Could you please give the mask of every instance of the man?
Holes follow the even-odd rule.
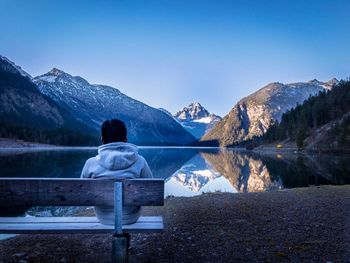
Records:
[[[112,178],[124,179],[139,178],[139,177],[144,178],[152,177],[151,171],[147,163],[143,157],[138,154],[137,146],[127,142],[127,130],[125,125],[121,120],[115,119],[104,121],[101,128],[102,138],[102,144],[98,149],[98,155],[87,160],[82,171],[81,176],[83,178],[93,178],[97,179]],[[97,217],[102,224],[114,224],[114,208],[106,206],[95,206],[95,212]],[[141,207],[135,206],[123,206],[123,224],[131,224],[137,221],[141,212]]]

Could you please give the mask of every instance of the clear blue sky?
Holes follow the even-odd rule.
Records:
[[[0,0],[0,53],[20,65],[33,76],[43,74],[52,68],[57,67],[73,75],[80,75],[92,83],[107,84],[118,88],[123,92],[154,107],[163,107],[173,112],[193,101],[199,101],[210,111],[224,116],[238,100],[270,82],[278,81],[283,82],[306,81],[312,79],[327,80],[333,77],[344,78],[350,76],[350,1],[327,0],[290,0],[222,1],[188,0],[166,1],[54,1]]]

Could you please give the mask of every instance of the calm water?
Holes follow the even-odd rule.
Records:
[[[144,156],[156,178],[164,178],[166,182],[165,189],[165,196],[192,196],[201,194],[205,192],[249,192],[272,191],[284,188],[305,187],[312,185],[331,184],[350,184],[350,156],[321,155],[275,154],[259,154],[250,152],[216,148],[145,148],[140,148],[140,154]],[[86,159],[96,155],[97,149],[73,149],[69,150],[34,151],[28,152],[13,151],[9,152],[0,151],[0,177],[36,177],[73,178],[79,176]],[[71,208],[35,208],[18,211],[0,211],[0,214],[11,215],[19,215],[26,211],[32,215],[53,215],[57,216],[75,214]]]

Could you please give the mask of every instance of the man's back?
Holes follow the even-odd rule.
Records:
[[[122,179],[143,178],[148,178],[153,176],[148,165],[144,158],[138,154],[138,151],[136,146],[132,144],[124,142],[113,142],[111,143],[101,145],[98,149],[98,155],[87,160],[82,171],[81,176],[83,178],[93,178],[97,179],[112,178]],[[114,207],[100,207],[95,207],[95,213],[102,224],[114,224]],[[128,224],[136,222],[139,216],[140,216],[141,208],[136,206],[129,206],[127,207],[123,207],[123,223]]]

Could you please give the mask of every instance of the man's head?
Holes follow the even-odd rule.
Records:
[[[113,120],[108,120],[103,123],[101,128],[102,140],[102,144],[106,144],[114,142],[127,142],[127,130],[125,124],[121,120],[115,119],[111,119]]]

